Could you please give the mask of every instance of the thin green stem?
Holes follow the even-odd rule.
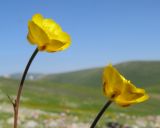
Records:
[[[109,100],[103,107],[98,114],[91,125],[90,128],[95,128],[96,125],[99,120],[107,108],[109,107],[112,102],[112,101]]]
[[[17,128],[18,126],[17,121],[18,123],[18,116],[19,104],[22,91],[24,82],[28,71],[31,64],[33,60],[37,54],[39,50],[37,49],[39,48],[36,48],[29,60],[24,71],[20,84],[18,89],[17,96],[15,100],[16,101],[11,104],[13,104],[14,112],[14,128]]]

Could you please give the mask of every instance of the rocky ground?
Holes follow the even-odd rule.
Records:
[[[21,128],[89,128],[90,126],[91,120],[89,121],[82,122],[81,119],[80,120],[78,116],[69,115],[65,113],[60,113],[58,114],[54,113],[50,113],[39,110],[35,110],[31,109],[21,108],[20,111],[20,119],[19,124]],[[106,119],[103,118],[103,120],[107,120],[107,122],[104,122],[103,126],[99,126],[99,128],[160,128],[160,116],[148,116],[144,117],[132,116],[125,115],[127,114],[119,113],[121,114],[113,114],[111,117],[111,114],[109,114],[110,116],[109,117],[105,117]],[[0,128],[7,128],[12,127],[13,121],[12,110],[12,106],[4,103],[0,105]]]
[[[21,108],[20,111],[19,118],[20,118],[19,122],[18,122],[21,128],[89,128],[89,123],[87,123],[81,122],[77,116],[72,116],[68,115],[65,113],[55,114],[57,113],[50,113],[39,110],[35,110],[31,109]],[[0,118],[0,128],[7,128],[12,127],[13,123],[12,109],[12,105],[2,104],[0,106],[0,113],[4,115],[6,116],[4,116],[0,115],[5,118]]]

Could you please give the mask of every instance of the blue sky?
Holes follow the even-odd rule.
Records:
[[[63,30],[69,33],[72,38],[72,44],[69,49],[61,52],[53,53],[40,52],[33,63],[30,69],[30,72],[53,73],[75,70],[95,67],[104,66],[108,63],[113,63],[113,64],[125,61],[136,60],[160,60],[160,7],[160,0],[47,0],[43,1],[39,0],[1,0],[0,8],[1,24],[0,37],[1,41],[0,58],[0,74],[9,74],[23,71],[26,64],[35,47],[29,44],[26,38],[27,32],[27,21],[36,13],[41,13],[45,17],[53,19],[62,26]]]

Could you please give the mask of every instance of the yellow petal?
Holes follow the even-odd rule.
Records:
[[[71,40],[70,36],[65,32],[62,32],[57,35],[57,40],[61,40],[59,41],[70,44]]]
[[[60,41],[56,40],[52,40],[51,42],[50,40],[50,43],[46,45],[46,48],[44,50],[48,52],[53,52],[60,51],[60,47],[61,49],[65,44]]]
[[[38,47],[46,45],[48,42],[48,38],[45,32],[38,26],[33,22],[31,21],[29,21],[28,26],[29,29],[28,38],[30,42],[38,45]]]
[[[149,97],[146,93],[144,89],[138,88],[137,88],[132,84],[129,82],[125,83],[123,84],[125,84],[125,88],[123,88],[123,90],[121,94],[119,96],[115,97],[115,102],[121,106],[130,106],[128,105],[139,103],[144,101],[148,99]]]
[[[60,26],[54,21],[51,19],[44,19],[42,23],[42,28],[46,33],[49,37],[51,39],[55,39],[56,36],[58,36],[59,32],[63,31],[62,30]]]
[[[120,96],[118,97],[117,97],[114,99],[115,103],[123,107],[127,107],[133,104],[141,103],[142,102],[148,99],[149,97],[146,93],[144,94],[136,94],[134,95],[139,95],[137,98],[130,100],[123,99],[125,98]]]
[[[28,41],[32,44],[35,44],[36,41],[31,34],[29,30],[27,37]]]
[[[59,50],[61,51],[67,49],[70,45],[72,43],[68,42],[70,43],[67,43],[60,48]]]
[[[112,65],[110,65],[106,67],[104,71],[103,80],[103,86],[105,95],[109,97],[110,98],[112,98],[120,94],[124,85],[123,84],[123,80],[121,76],[116,69],[113,68]]]
[[[35,24],[39,26],[39,27],[42,26],[43,18],[44,17],[40,14],[35,14],[32,18],[32,20]]]

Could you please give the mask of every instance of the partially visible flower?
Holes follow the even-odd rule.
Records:
[[[28,22],[28,27],[29,31],[27,37],[30,43],[32,44],[36,44],[39,50],[43,51],[52,52],[60,51],[65,49],[68,48],[71,42],[71,38],[70,37],[67,33],[62,31],[61,27],[54,21],[51,19],[44,19],[42,15],[40,14],[36,14],[31,18],[33,19]]]
[[[119,105],[124,107],[133,104],[139,103],[144,101],[148,99],[149,97],[146,93],[144,89],[138,88],[133,85],[130,81],[125,79],[111,64],[105,68],[103,76],[103,87],[105,95],[112,101],[113,101]]]

